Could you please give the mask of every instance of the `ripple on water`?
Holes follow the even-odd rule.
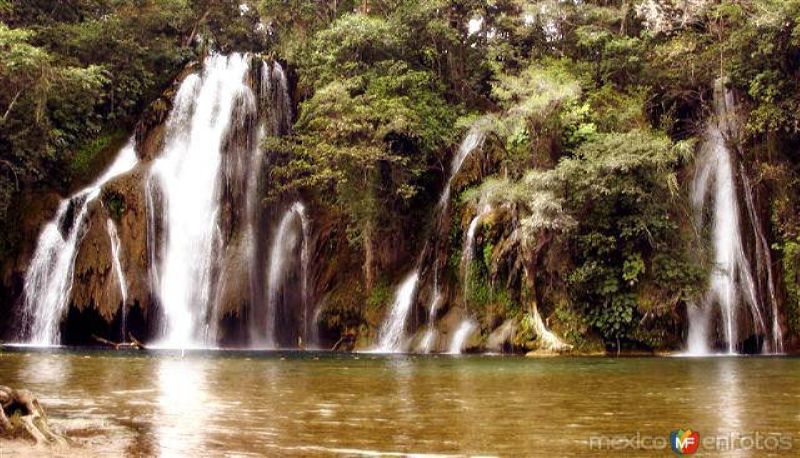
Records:
[[[417,452],[437,456],[495,452],[506,457],[535,454],[555,456],[586,453],[588,434],[627,434],[643,429],[668,432],[690,419],[692,427],[702,431],[759,430],[759,419],[768,418],[770,429],[797,434],[798,414],[794,400],[800,398],[800,360],[788,358],[763,360],[749,358],[625,359],[613,362],[572,358],[536,361],[520,358],[405,359],[388,363],[385,358],[353,360],[322,356],[315,362],[291,357],[277,364],[277,357],[236,358],[217,351],[213,358],[198,353],[181,358],[130,355],[84,359],[67,353],[44,354],[9,352],[0,357],[0,371],[5,385],[34,387],[54,422],[85,420],[83,426],[73,422],[72,430],[89,451],[75,456],[92,455],[106,450],[95,444],[121,442],[108,448],[116,455],[201,455],[228,452],[241,456],[354,454],[380,456],[403,456]],[[769,390],[753,388],[752,380],[769,381]]]

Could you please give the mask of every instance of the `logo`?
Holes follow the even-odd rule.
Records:
[[[699,444],[699,434],[689,429],[679,429],[670,433],[670,444],[673,451],[679,455],[686,455],[693,454],[698,450]]]

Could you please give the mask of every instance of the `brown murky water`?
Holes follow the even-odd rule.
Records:
[[[625,454],[671,454],[668,442],[669,432],[680,427],[698,430],[702,440],[714,439],[713,448],[700,448],[709,455],[725,449],[727,437],[735,455],[800,454],[800,358],[530,358],[489,356],[441,357],[282,353],[213,352],[179,353],[121,353],[94,351],[13,351],[0,352],[0,384],[28,388],[38,394],[54,424],[72,436],[85,454],[188,456],[228,455],[265,455],[466,454],[520,456],[608,455],[613,448]]]

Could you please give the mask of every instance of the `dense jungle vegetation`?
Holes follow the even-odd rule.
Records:
[[[64,0],[0,0],[0,218],[3,222],[0,257],[12,257],[19,246],[22,195],[42,188],[63,193],[91,180],[146,110],[186,65],[210,50],[255,52],[279,58],[290,70],[296,116],[292,135],[266,141],[278,159],[272,172],[273,193],[302,192],[314,196],[320,205],[346,218],[348,240],[358,255],[355,287],[333,296],[326,316],[329,326],[355,326],[370,319],[369,303],[380,302],[398,273],[381,260],[378,245],[400,231],[410,234],[408,259],[414,259],[430,228],[429,216],[449,169],[449,161],[470,125],[479,120],[486,124],[485,163],[462,176],[454,195],[447,268],[449,277],[458,276],[461,243],[466,224],[485,204],[497,209],[479,225],[479,249],[465,301],[484,324],[517,315],[525,327],[530,308],[536,305],[551,327],[578,348],[620,347],[622,341],[649,348],[676,347],[682,338],[679,324],[687,303],[702,295],[710,268],[707,250],[697,242],[687,185],[711,104],[714,81],[723,77],[739,98],[744,118],[739,159],[764,197],[759,202],[780,277],[785,322],[790,336],[800,332],[800,225],[797,196],[800,92],[800,0],[426,0]]]

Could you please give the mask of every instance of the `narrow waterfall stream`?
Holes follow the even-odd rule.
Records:
[[[463,303],[466,309],[468,297],[470,289],[470,283],[471,265],[474,259],[475,251],[475,239],[478,226],[481,221],[487,214],[491,212],[491,205],[484,205],[477,215],[474,216],[469,225],[465,235],[461,261],[463,296]]]
[[[451,165],[450,174],[444,189],[441,195],[438,203],[440,207],[439,214],[439,219],[444,218],[449,203],[452,183],[457,175],[466,159],[476,150],[481,148],[486,138],[486,124],[482,119],[473,124],[462,141],[456,154],[453,158]]]
[[[733,354],[738,352],[737,347],[745,335],[741,334],[741,322],[752,321],[751,329],[745,330],[762,336],[773,335],[773,339],[781,339],[776,313],[771,310],[770,314],[775,315],[772,332],[766,326],[762,302],[759,298],[748,258],[744,247],[734,160],[726,141],[736,135],[735,108],[732,94],[725,89],[723,80],[718,80],[715,87],[715,118],[708,125],[691,191],[698,229],[706,224],[705,212],[710,209],[711,246],[713,253],[713,268],[704,302],[689,307],[689,336],[687,341],[689,354],[707,354],[713,345],[716,306],[721,319],[722,335],[727,353]],[[746,204],[752,224],[759,225],[754,211],[748,183],[744,183]],[[743,316],[742,312],[749,312],[749,317]],[[774,343],[775,348],[780,348],[780,344]],[[757,247],[762,241],[756,240]],[[772,279],[766,278],[771,285]]]
[[[285,73],[279,62],[265,62],[261,63],[261,76],[259,86],[259,107],[261,114],[252,156],[246,192],[247,217],[246,226],[249,255],[250,323],[250,335],[251,347],[274,346],[276,342],[269,342],[273,337],[274,324],[268,324],[269,316],[268,266],[271,262],[267,257],[267,253],[270,248],[268,237],[265,236],[273,226],[273,222],[265,214],[261,200],[264,192],[269,185],[266,181],[264,168],[268,163],[266,151],[260,146],[263,139],[270,136],[277,137],[288,134],[291,130],[292,116],[288,84]]]
[[[741,163],[739,174],[742,181],[745,196],[746,206],[753,231],[756,248],[756,273],[759,284],[766,282],[767,295],[769,302],[772,321],[771,326],[771,339],[765,340],[765,346],[764,351],[768,353],[783,353],[783,333],[779,321],[778,300],[777,300],[773,275],[772,258],[770,248],[759,221],[755,206],[751,184]]]
[[[300,300],[301,304],[299,346],[315,343],[315,326],[309,321],[314,319],[313,311],[309,311],[308,290],[308,273],[310,228],[304,205],[300,202],[296,202],[284,213],[279,226],[273,244],[271,255],[268,280],[267,335],[267,346],[274,347],[279,344],[276,338],[278,331],[277,320],[279,303],[288,299],[283,296],[286,291],[289,272],[296,267],[295,254],[299,242],[300,246],[300,287],[301,291]]]
[[[469,130],[452,161],[448,179],[436,206],[437,229],[441,230],[449,205],[452,182],[459,172],[466,159],[475,151],[481,148],[487,136],[486,123],[482,120],[477,120]],[[398,301],[397,297],[403,296],[402,292],[408,288],[408,279],[399,285],[396,294],[396,299],[379,333],[379,342],[377,351],[384,352],[396,352],[403,351],[400,345],[404,339],[407,316],[413,305],[413,297],[409,298],[409,303]],[[438,266],[434,266],[433,272],[434,297],[429,308],[429,319],[428,328],[419,348],[424,352],[430,351],[435,335],[434,322],[436,309],[440,304],[439,277]],[[414,277],[415,289],[420,270],[419,264],[409,279]],[[413,295],[413,290],[408,294]]]
[[[475,331],[477,328],[477,324],[471,319],[464,319],[454,333],[448,349],[448,354],[460,354],[463,350],[467,340]]]
[[[37,246],[25,276],[24,289],[24,301],[19,339],[23,342],[36,345],[56,345],[60,343],[60,331],[59,326],[69,304],[76,256],[85,228],[84,224],[89,205],[99,196],[103,186],[112,179],[131,170],[138,163],[132,139],[120,152],[110,167],[93,183],[69,198],[62,200],[54,218],[45,225],[37,240]]]
[[[428,319],[428,325],[418,348],[418,351],[425,354],[430,353],[433,349],[437,333],[435,325],[436,314],[440,305],[442,300],[442,296],[437,287],[435,286],[433,298],[429,306]]]
[[[412,307],[419,278],[418,272],[416,270],[404,280],[396,291],[390,314],[380,330],[378,345],[375,352],[384,353],[397,353],[405,351],[405,328],[408,315]]]
[[[111,218],[107,218],[107,230],[109,237],[111,248],[111,252],[112,262],[120,292],[121,298],[121,324],[120,328],[123,343],[127,339],[127,309],[128,289],[127,282],[121,262],[121,244],[115,223]]]

